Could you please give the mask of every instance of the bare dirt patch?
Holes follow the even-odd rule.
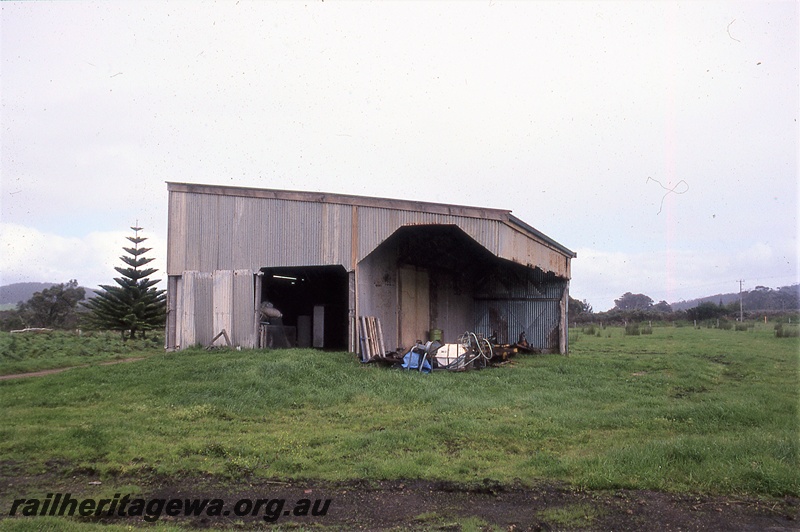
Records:
[[[281,481],[262,479],[227,479],[211,477],[166,477],[145,473],[132,477],[127,476],[100,480],[90,471],[71,471],[68,475],[48,472],[37,475],[21,475],[20,467],[7,463],[0,466],[0,518],[6,517],[15,498],[43,497],[45,493],[72,493],[73,497],[109,497],[118,486],[139,486],[136,496],[146,499],[221,499],[229,509],[239,500],[284,499],[286,510],[273,522],[266,522],[263,514],[242,517],[228,516],[160,517],[161,521],[175,522],[187,527],[208,529],[221,528],[253,529],[273,526],[292,529],[369,530],[462,530],[465,521],[483,530],[637,530],[784,531],[800,529],[800,499],[795,497],[769,498],[676,494],[642,490],[580,491],[564,485],[545,483],[535,486],[502,485],[488,481],[473,485],[417,480],[370,482]],[[326,515],[296,517],[289,512],[299,500],[322,501],[331,499]],[[141,526],[147,525],[141,517],[100,518],[101,522]],[[56,470],[64,464],[52,464]]]

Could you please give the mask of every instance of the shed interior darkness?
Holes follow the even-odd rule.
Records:
[[[343,266],[308,266],[306,267],[286,267],[262,268],[263,275],[261,301],[270,303],[283,314],[283,326],[298,328],[300,317],[305,316],[313,320],[315,307],[324,307],[324,336],[323,349],[346,350],[348,346],[348,275]]]

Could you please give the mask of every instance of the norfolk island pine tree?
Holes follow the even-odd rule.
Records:
[[[153,287],[161,280],[148,278],[158,269],[144,267],[155,259],[144,257],[145,253],[149,252],[153,248],[139,247],[147,239],[138,235],[142,228],[133,226],[134,237],[125,237],[133,243],[133,247],[122,247],[127,254],[120,257],[127,267],[114,267],[121,276],[113,279],[118,285],[100,285],[101,289],[93,299],[81,304],[90,311],[86,317],[86,325],[91,328],[120,331],[123,339],[134,338],[138,331],[143,338],[148,330],[164,328],[166,313],[166,292]]]

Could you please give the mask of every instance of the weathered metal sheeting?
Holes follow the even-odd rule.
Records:
[[[254,272],[250,270],[235,270],[233,282],[233,296],[232,315],[234,327],[232,341],[234,345],[249,348],[256,347],[256,340],[255,313],[256,313]]]
[[[544,273],[540,270],[518,270],[499,271],[496,275],[490,275],[476,293],[474,311],[476,331],[486,335],[497,333],[499,343],[513,343],[517,341],[520,333],[525,332],[529,343],[535,348],[557,352],[561,350],[561,330],[565,321],[562,320],[562,301],[568,286],[568,281]]]
[[[368,257],[402,227],[411,226],[455,226],[496,257],[500,269],[512,276],[501,286],[484,286],[473,293],[454,288],[436,291],[436,326],[448,330],[473,320],[473,329],[487,334],[496,329],[502,341],[514,342],[522,329],[537,348],[565,350],[566,290],[570,276],[570,261],[576,254],[503,210],[330,194],[170,183],[167,272],[174,281],[169,287],[178,294],[173,302],[176,315],[168,341],[174,336],[176,346],[206,345],[224,327],[235,344],[245,346],[256,345],[253,272],[270,267],[341,265],[350,273],[350,347],[355,350],[355,310],[362,314],[373,304],[368,291],[356,296],[368,288],[358,279],[357,264],[361,264],[380,303],[397,297],[391,286],[385,286],[384,276],[393,266],[372,272]],[[388,320],[387,331],[397,327],[393,320]],[[462,314],[452,309],[471,307]]]
[[[349,271],[400,227],[410,225],[456,225],[494,255],[528,267],[537,267],[569,279],[571,252],[541,238],[510,218],[507,211],[450,206],[420,204],[420,209],[412,209],[414,203],[396,200],[364,200],[361,205],[339,203],[327,195],[317,202],[256,195],[258,189],[252,189],[253,196],[231,194],[230,188],[171,184],[167,273],[178,276],[186,270],[203,271],[246,269],[257,270],[264,267],[341,264]],[[205,192],[192,192],[196,186]],[[353,230],[357,231],[354,247]]]
[[[555,352],[559,352],[559,327],[561,323],[560,306],[559,301],[545,300],[508,300],[498,299],[476,301],[474,306],[475,318],[475,330],[487,336],[495,332],[499,343],[515,343],[518,339],[521,332],[526,332],[527,340],[533,348]]]
[[[512,225],[506,225],[500,236],[499,248],[496,255],[522,265],[538,267],[545,271],[552,272],[561,277],[570,278],[570,261],[571,257],[543,243],[537,241],[537,245],[532,245],[532,240],[536,241],[535,237],[523,232]]]
[[[212,331],[215,338],[224,330],[230,339],[233,333],[233,318],[232,314],[234,302],[233,293],[233,271],[230,270],[214,271],[213,280],[213,320]],[[221,337],[214,341],[214,346],[221,346],[226,345],[225,339]]]
[[[258,270],[263,267],[340,264],[351,270],[351,210],[350,206],[267,199],[170,192],[168,271],[177,276],[184,271],[204,271],[246,269]]]
[[[212,339],[224,330],[234,346],[255,347],[254,304],[254,274],[252,270],[218,270],[213,272],[186,271],[180,278],[175,279],[176,295],[175,308],[179,318],[175,320],[174,343],[168,348],[177,347],[183,349],[197,345],[208,346]],[[226,345],[225,339],[221,337],[214,341],[215,346]]]
[[[182,277],[180,298],[178,304],[182,314],[182,318],[178,324],[177,345],[183,348],[199,345],[207,345],[213,336],[212,330],[213,322],[213,297],[212,272],[186,271]]]
[[[358,214],[359,234],[359,260],[363,259],[388,238],[400,227],[414,225],[451,225],[458,226],[468,235],[492,253],[497,255],[500,250],[499,241],[499,235],[503,228],[503,222],[499,220],[483,219],[415,211],[401,211],[392,209],[361,207]]]

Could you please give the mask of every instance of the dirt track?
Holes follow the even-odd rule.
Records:
[[[485,483],[472,486],[460,486],[446,483],[422,481],[352,482],[347,483],[285,482],[252,479],[180,478],[149,476],[142,478],[125,477],[100,481],[89,472],[66,477],[47,473],[35,477],[14,475],[14,464],[0,465],[3,489],[0,501],[0,517],[7,516],[14,498],[35,496],[49,492],[72,493],[73,497],[108,497],[114,485],[138,485],[142,492],[134,496],[146,499],[222,499],[227,509],[244,499],[283,499],[286,509],[271,523],[265,522],[264,514],[242,517],[228,516],[170,517],[163,515],[159,519],[197,528],[234,527],[238,529],[262,528],[267,525],[337,530],[461,530],[459,523],[469,520],[488,530],[640,530],[784,531],[800,529],[800,499],[792,497],[769,499],[742,497],[699,496],[628,490],[585,492],[554,484],[544,484],[534,488]],[[302,499],[331,501],[326,515],[294,517],[289,510]],[[101,518],[101,521],[130,525],[146,525],[142,517]]]
[[[37,377],[64,372],[76,368],[80,368],[91,367],[90,363],[85,365],[75,366],[38,371],[36,372],[21,373],[5,375],[0,375],[0,381],[6,380],[33,377]],[[130,358],[116,360],[112,360],[98,363],[95,365],[111,365],[139,361],[144,359],[147,357],[136,357]]]

